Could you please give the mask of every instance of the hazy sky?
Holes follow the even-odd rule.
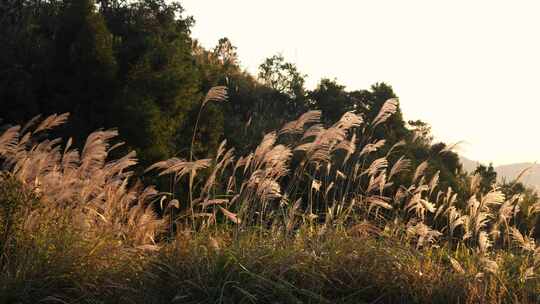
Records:
[[[239,0],[222,1],[184,0],[182,4],[197,21],[192,33],[205,47],[213,47],[221,37],[228,37],[237,47],[242,66],[254,73],[263,59],[277,53],[282,53],[286,59],[295,63],[303,73],[308,74],[307,87],[313,88],[321,77],[335,78],[349,89],[364,89],[374,83],[383,81],[392,85],[398,96],[406,119],[421,119],[431,124],[435,138],[448,142],[467,141],[459,148],[462,154],[472,159],[499,164],[540,160],[540,136],[536,136],[540,128],[540,98],[538,94],[540,81],[540,1],[485,1],[385,0],[359,1],[275,0],[271,1]]]

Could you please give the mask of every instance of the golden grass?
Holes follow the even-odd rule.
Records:
[[[33,198],[10,198],[3,201],[38,202],[18,204],[16,210],[6,208],[0,226],[3,230],[3,268],[16,272],[14,251],[36,247],[48,254],[58,251],[47,243],[52,234],[43,237],[43,229],[65,233],[67,227],[74,237],[62,245],[79,250],[97,264],[92,267],[98,272],[123,267],[119,260],[129,259],[145,261],[128,272],[134,276],[182,276],[175,267],[219,277],[218,270],[190,268],[170,256],[171,246],[194,252],[199,251],[189,243],[193,235],[204,236],[209,245],[207,267],[218,267],[230,248],[238,260],[229,261],[233,267],[231,275],[242,281],[248,276],[263,285],[262,289],[276,292],[291,289],[289,297],[324,302],[322,294],[336,294],[327,288],[333,284],[349,290],[338,296],[375,300],[374,291],[357,291],[361,297],[343,283],[349,279],[321,267],[357,264],[384,288],[380,295],[383,299],[400,301],[400,292],[409,301],[428,302],[434,291],[444,295],[442,272],[451,277],[451,284],[462,286],[460,302],[503,302],[509,299],[529,302],[532,293],[539,291],[540,245],[514,220],[520,213],[520,197],[506,198],[496,187],[487,193],[479,193],[479,177],[470,177],[471,196],[462,202],[452,188],[439,189],[439,173],[429,174],[427,161],[412,169],[408,158],[394,156],[405,143],[401,142],[387,150],[385,138],[373,138],[374,131],[397,111],[397,100],[389,100],[371,123],[353,112],[346,112],[339,121],[327,128],[320,123],[320,111],[311,111],[284,125],[279,131],[266,134],[256,149],[247,155],[238,156],[223,142],[213,158],[195,160],[178,158],[161,161],[149,167],[147,171],[158,171],[158,175],[171,175],[182,196],[158,191],[137,181],[132,168],[137,162],[134,151],[112,160],[109,155],[120,144],[112,144],[118,132],[111,130],[100,130],[89,135],[81,153],[74,148],[70,139],[64,144],[62,139],[36,141],[38,136],[65,122],[67,114],[34,119],[24,127],[11,127],[0,135],[0,162],[4,178],[0,182],[14,181]],[[247,269],[241,257],[242,250],[256,250],[250,246],[269,246],[262,256],[253,254],[254,258],[264,259],[264,254],[278,254],[282,244],[300,242],[302,246],[292,246],[288,252],[299,256],[289,266],[300,267],[293,271],[294,277],[283,277],[279,269],[287,266],[286,261],[276,256],[277,263],[257,271]],[[223,87],[210,90],[200,107],[210,101],[222,101],[227,97]],[[358,257],[358,247],[339,247],[337,240],[373,244]],[[377,260],[385,272],[379,275],[364,259],[369,259],[369,254],[378,254]],[[324,275],[337,276],[316,286],[311,279],[326,279],[310,272],[318,268]],[[390,286],[382,283],[392,272],[401,277],[391,282],[404,286]],[[528,207],[527,216],[534,216],[540,209],[540,202]],[[410,287],[412,283],[428,284],[429,288],[415,287],[411,292],[399,288]],[[407,183],[399,178],[410,169],[414,173]],[[260,294],[249,296],[250,291],[244,290],[246,298],[262,299]],[[417,257],[399,256],[401,249]],[[384,239],[384,249],[377,247],[377,239]],[[313,268],[304,268],[303,255]],[[159,267],[146,274],[143,267]],[[107,258],[95,258],[96,251],[103,253]],[[335,247],[329,251],[321,248],[330,244]],[[133,283],[121,280],[122,287]],[[311,250],[322,250],[312,257]],[[246,243],[245,237],[258,239]],[[307,285],[297,290],[305,279]],[[438,281],[429,282],[424,275]],[[286,281],[269,282],[272,278]],[[84,261],[83,256],[72,261]]]

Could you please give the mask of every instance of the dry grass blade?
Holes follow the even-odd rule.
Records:
[[[495,274],[498,272],[499,267],[496,261],[490,259],[486,257],[484,257],[480,259],[480,262],[482,265],[483,270],[488,273]]]
[[[384,156],[373,161],[369,167],[365,172],[366,173],[370,176],[372,176],[383,170],[387,170],[386,169],[388,166],[388,162],[386,158]]]
[[[427,160],[423,162],[417,167],[413,176],[413,183],[417,182],[420,177],[424,175],[425,172],[428,167],[428,162]]]
[[[16,148],[19,141],[19,134],[20,126],[15,126],[6,130],[0,137],[0,155],[5,155],[13,153]]]
[[[490,249],[492,245],[491,239],[490,241],[488,234],[484,231],[482,231],[479,233],[478,240],[478,247],[480,251],[480,252],[484,253],[488,251],[489,247]]]
[[[370,153],[375,152],[385,145],[386,144],[386,140],[382,139],[372,143],[368,144],[364,146],[359,155],[360,156],[366,155]]]
[[[309,111],[303,114],[296,120],[286,123],[279,132],[279,135],[286,134],[301,134],[304,130],[305,125],[313,123],[319,123],[321,115],[321,111],[315,110],[313,111]]]
[[[505,194],[498,190],[492,190],[482,197],[481,205],[487,207],[491,205],[498,205],[502,204],[505,200]]]
[[[454,234],[455,229],[465,224],[465,221],[466,217],[461,215],[460,211],[458,210],[453,206],[452,205],[449,209],[448,216],[449,223],[450,235],[453,236]]]
[[[370,209],[374,207],[378,207],[389,210],[394,208],[388,203],[389,199],[382,196],[379,196],[371,195],[366,198],[366,203],[368,204],[369,208]]]
[[[177,180],[187,174],[196,174],[197,171],[201,169],[207,168],[210,166],[212,159],[203,159],[190,162],[183,159],[175,158],[171,158],[171,159],[153,164],[153,165],[146,169],[146,171],[150,171],[154,169],[159,169],[163,170],[159,174],[159,176],[174,173]]]
[[[464,143],[464,141],[460,141],[449,145],[447,145],[438,153],[443,154],[453,152],[454,152],[454,150],[462,144]]]
[[[69,116],[69,113],[64,113],[59,115],[55,114],[52,115],[48,117],[38,125],[38,126],[34,132],[35,133],[46,130],[54,128],[66,122]]]
[[[401,172],[404,172],[410,169],[411,161],[402,156],[395,162],[390,171],[388,178],[389,180],[393,177]]]
[[[230,220],[234,223],[237,224],[241,224],[241,220],[239,219],[235,213],[233,213],[222,207],[219,207],[222,213]]]
[[[207,94],[203,102],[202,106],[206,105],[207,102],[214,101],[218,102],[225,101],[227,98],[227,87],[223,86],[215,86],[210,89]]]
[[[410,225],[407,229],[407,234],[410,236],[414,236],[418,237],[417,242],[417,247],[419,248],[425,246],[423,245],[428,245],[433,244],[442,233],[436,230],[432,229],[424,223],[420,222],[414,225]]]
[[[386,157],[388,157],[394,153],[397,149],[406,145],[408,143],[404,140],[400,140],[400,141],[396,143],[393,145],[392,146],[387,153]]]
[[[34,117],[28,122],[25,124],[21,131],[21,134],[23,134],[37,123],[41,118],[42,117],[41,114]]]
[[[437,186],[439,181],[440,175],[440,170],[433,175],[433,176],[430,182],[429,183],[430,195],[432,194],[434,190]]]
[[[352,112],[345,112],[340,119],[340,120],[333,126],[344,130],[347,130],[354,127],[359,127],[363,122],[363,118],[358,115]]]
[[[383,123],[391,116],[396,113],[396,112],[398,108],[398,101],[395,97],[386,101],[381,108],[378,114],[374,119],[372,122],[372,126],[375,127],[382,123]]]
[[[465,274],[465,272],[463,268],[460,263],[456,260],[454,258],[450,257],[449,259],[453,269],[458,273],[461,274]]]
[[[535,252],[536,248],[535,240],[523,235],[516,227],[511,227],[510,229],[510,233],[512,237],[512,238],[519,246],[522,250],[531,252]]]
[[[167,160],[155,163],[146,169],[145,172],[148,172],[155,169],[160,169],[165,170],[171,167],[176,164],[180,163],[181,162],[187,162],[185,161],[187,160],[174,157]]]
[[[536,166],[536,161],[535,163],[528,167],[524,169],[518,174],[514,180],[514,182],[516,182],[520,181],[523,176],[530,171]]]

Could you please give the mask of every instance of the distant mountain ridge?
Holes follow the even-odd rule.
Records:
[[[529,169],[528,171],[524,173],[520,180],[522,182],[527,185],[535,188],[540,190],[540,164],[530,163],[517,163],[511,164],[498,166],[494,167],[498,177],[499,181],[504,181],[502,180],[510,181],[518,177],[524,170]],[[473,172],[479,164],[483,164],[480,162],[471,160],[464,157],[460,157],[461,162],[465,171],[469,172]]]

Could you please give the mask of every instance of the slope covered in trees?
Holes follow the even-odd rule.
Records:
[[[137,152],[144,165],[176,155],[187,157],[201,98],[212,86],[223,85],[228,86],[229,98],[227,103],[209,104],[201,114],[194,150],[197,157],[204,157],[216,149],[220,141],[224,139],[241,153],[248,151],[258,143],[262,135],[309,110],[322,110],[322,123],[328,126],[335,122],[347,111],[353,111],[363,116],[365,120],[373,119],[387,99],[398,97],[390,86],[384,83],[376,84],[366,90],[348,91],[335,80],[322,79],[313,91],[304,87],[304,76],[295,66],[280,55],[271,56],[261,64],[258,76],[250,75],[242,70],[233,44],[226,38],[220,40],[217,46],[210,50],[203,49],[190,36],[190,28],[194,21],[185,15],[180,4],[157,0],[131,1],[56,0],[48,1],[27,0],[11,2],[1,21],[0,43],[4,46],[0,52],[0,99],[3,107],[0,116],[5,124],[19,124],[37,115],[70,112],[72,117],[63,134],[73,136],[79,141],[97,128],[118,128],[123,139]],[[462,171],[456,155],[451,152],[440,154],[445,144],[432,145],[428,133],[416,138],[414,129],[421,129],[420,125],[407,126],[398,108],[398,113],[385,128],[377,131],[386,138],[386,149],[402,140],[408,157],[418,164],[428,159],[435,170],[441,170],[441,179],[450,186],[460,187],[458,177]]]

